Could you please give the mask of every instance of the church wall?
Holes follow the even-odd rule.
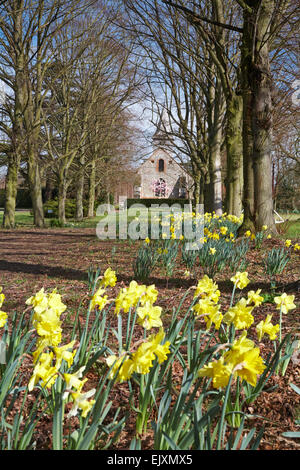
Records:
[[[181,185],[180,182],[180,178],[184,177],[188,180],[188,176],[186,173],[172,158],[169,153],[162,149],[156,149],[149,159],[143,164],[139,171],[141,178],[141,198],[153,198],[157,197],[176,198],[181,197],[180,190]],[[153,183],[161,178],[164,180],[167,186],[167,190],[165,196],[155,196],[153,189]],[[164,171],[159,171],[159,161],[161,158],[164,162]]]

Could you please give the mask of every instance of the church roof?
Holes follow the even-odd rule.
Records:
[[[157,146],[165,146],[171,143],[172,143],[171,131],[170,124],[169,115],[166,109],[163,109],[163,110],[160,115],[159,120],[156,127],[157,127],[156,131],[153,136],[153,144]]]

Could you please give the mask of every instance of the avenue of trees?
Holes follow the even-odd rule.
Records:
[[[260,230],[264,224],[275,234],[274,201],[296,208],[299,191],[299,117],[300,106],[297,91],[299,84],[299,12],[297,0],[87,0],[1,0],[0,5],[0,79],[8,91],[2,101],[0,130],[7,138],[0,143],[0,164],[6,168],[6,187],[4,227],[10,228],[15,226],[15,206],[18,178],[22,174],[30,190],[35,226],[44,226],[42,181],[55,190],[58,198],[58,218],[65,223],[65,203],[71,190],[76,193],[76,218],[82,220],[84,200],[88,205],[88,217],[94,214],[95,201],[100,189],[108,188],[115,175],[116,169],[127,168],[138,151],[134,143],[137,137],[132,104],[152,108],[154,125],[163,111],[167,119],[165,131],[170,141],[170,149],[188,170],[193,178],[193,201],[204,204],[206,211],[225,212],[239,216],[244,213],[243,230]],[[289,203],[284,202],[285,192],[290,195]]]
[[[134,135],[129,106],[137,101],[138,88],[138,62],[130,62],[132,43],[125,31],[114,24],[122,22],[118,9],[113,8],[113,2],[72,0],[7,0],[0,3],[0,81],[5,84],[5,97],[2,101],[0,129],[5,138],[0,144],[1,160],[6,166],[4,227],[10,228],[15,226],[15,211],[18,177],[23,176],[30,190],[35,226],[44,227],[44,216],[42,194],[42,180],[56,191],[58,199],[58,219],[65,223],[65,205],[69,190],[73,189],[76,194],[76,210],[78,219],[83,218],[83,205],[84,189],[88,192],[88,215],[93,216],[98,180],[103,184],[103,174],[108,175],[112,166],[127,164],[133,148],[131,141]]]

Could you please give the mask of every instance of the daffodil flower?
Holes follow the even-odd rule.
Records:
[[[243,289],[244,288],[248,285],[250,281],[248,278],[248,273],[246,272],[237,272],[231,279],[231,280],[239,289]]]
[[[1,328],[6,324],[8,315],[4,311],[0,311],[0,328]]]
[[[282,313],[286,314],[291,310],[297,307],[296,306],[294,303],[295,296],[293,295],[288,295],[285,293],[281,294],[283,295],[274,298],[274,300],[277,305],[277,309],[280,310],[281,308]]]
[[[78,409],[79,409],[83,410],[81,415],[84,419],[86,417],[88,413],[92,408],[95,403],[95,400],[87,400],[90,398],[95,394],[96,390],[95,388],[83,393],[79,392],[75,392],[71,394],[74,403],[73,404],[72,408],[68,414],[68,418],[72,417],[77,415]]]
[[[266,319],[261,321],[257,324],[256,329],[258,337],[258,340],[261,341],[264,335],[264,334],[268,334],[270,339],[271,340],[275,340],[277,337],[277,332],[278,334],[280,328],[279,324],[274,325],[271,323],[272,315],[267,315]]]
[[[115,272],[111,268],[107,268],[100,283],[100,286],[109,287],[107,286],[113,287],[116,285],[117,279]]]

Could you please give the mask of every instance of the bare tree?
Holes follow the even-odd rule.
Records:
[[[0,29],[1,33],[0,48],[0,79],[6,84],[13,99],[13,109],[10,113],[11,123],[4,129],[11,140],[7,178],[4,226],[8,228],[14,226],[14,218],[15,200],[17,188],[17,176],[22,155],[26,160],[28,168],[28,180],[31,193],[35,226],[44,226],[40,168],[40,152],[39,141],[41,126],[41,112],[47,92],[44,86],[44,78],[53,58],[49,53],[49,48],[57,32],[73,18],[83,12],[96,1],[68,0],[6,0],[1,3],[0,10]]]
[[[270,63],[270,49],[275,38],[289,17],[295,17],[296,7],[294,1],[261,0],[252,1],[236,0],[243,15],[243,25],[236,27],[230,23],[226,23],[223,19],[216,21],[201,15],[196,15],[193,10],[185,7],[182,3],[163,0],[164,3],[182,11],[193,24],[199,24],[202,29],[202,23],[209,23],[223,29],[234,31],[240,34],[242,43],[241,52],[241,85],[243,97],[243,145],[244,167],[244,220],[243,229],[250,227],[260,230],[263,225],[268,225],[270,231],[276,233],[273,211],[272,186],[272,167],[271,163],[272,145],[273,110],[272,97],[272,77]]]
[[[54,46],[57,58],[56,68],[60,68],[64,71],[56,80],[49,76],[49,87],[51,94],[44,116],[44,127],[47,138],[47,148],[57,180],[58,194],[58,216],[61,223],[65,224],[65,205],[68,189],[76,180],[77,218],[83,219],[83,199],[86,168],[90,175],[89,184],[89,215],[93,215],[96,181],[96,172],[99,161],[106,162],[111,158],[112,148],[112,138],[116,138],[116,125],[120,123],[120,117],[136,96],[137,79],[136,66],[128,64],[131,51],[130,42],[120,42],[117,37],[111,14],[103,9],[103,14],[95,23],[93,28],[86,28],[87,17],[83,22],[71,23],[58,34]],[[87,32],[78,36],[78,32],[82,28]],[[68,47],[65,39],[69,38]]]

